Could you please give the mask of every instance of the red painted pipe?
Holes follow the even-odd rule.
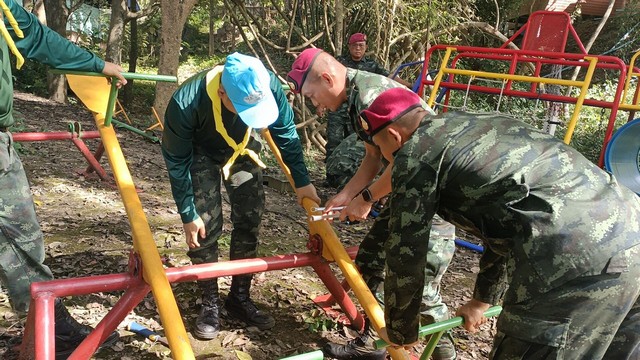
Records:
[[[310,253],[302,253],[259,258],[254,258],[212,263],[193,265],[166,269],[166,275],[170,283],[201,280],[223,276],[229,276],[268,271],[311,266],[315,263],[325,260],[321,256]],[[346,249],[350,257],[354,258],[357,252],[358,247],[351,247]]]
[[[55,359],[55,331],[54,327],[55,323],[54,316],[55,318],[54,304],[55,298],[50,295],[52,294],[38,294],[35,303],[35,314],[38,326],[36,326],[34,350],[36,359]]]
[[[99,131],[82,131],[79,135],[78,133],[66,132],[26,132],[12,133],[13,141],[23,142],[36,141],[59,140],[67,140],[77,138],[85,139],[89,139],[100,138],[100,134]]]
[[[99,162],[105,151],[104,146],[102,142],[100,142],[96,150],[93,155],[93,156],[96,160],[99,164]],[[86,168],[85,173],[88,174],[95,170],[92,166],[91,164]]]
[[[106,181],[110,180],[107,175],[106,172],[99,162],[94,156],[83,141],[78,138],[73,138],[71,140],[77,148],[78,148],[89,164],[89,168],[93,169],[97,173],[101,180]]]
[[[89,357],[127,315],[145,296],[151,289],[141,278],[128,273],[116,274],[102,275],[79,278],[59,279],[31,284],[32,307],[35,311],[35,317],[30,311],[25,329],[25,335],[34,334],[35,359],[52,359],[55,351],[53,319],[54,315],[54,301],[56,297],[84,295],[99,292],[109,292],[129,289],[96,328],[74,352],[70,359],[84,359]],[[291,268],[316,265],[327,261],[319,255],[312,253],[302,253],[268,257],[237,260],[165,269],[168,279],[171,283],[197,280]],[[20,355],[21,359],[32,359],[30,349],[23,347]],[[346,249],[350,257],[354,258],[357,252],[357,246]],[[356,315],[353,319],[358,322]]]
[[[100,322],[95,328],[75,350],[67,360],[78,360],[89,359],[106,339],[126,317],[145,297],[151,289],[150,286],[140,280],[138,284],[128,289],[114,306]]]
[[[314,270],[318,275],[331,294],[333,299],[338,303],[342,310],[349,320],[353,328],[360,331],[364,329],[364,318],[355,305],[341,284],[337,279],[327,262],[323,262],[312,265]]]

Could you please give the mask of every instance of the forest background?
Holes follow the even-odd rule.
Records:
[[[127,71],[178,76],[180,82],[197,72],[222,62],[228,53],[236,51],[256,56],[283,79],[298,53],[311,45],[337,55],[347,52],[346,40],[354,31],[368,34],[368,54],[392,71],[402,64],[422,60],[426,49],[435,44],[449,44],[498,47],[526,21],[526,17],[541,0],[441,0],[437,1],[365,0],[255,0],[245,1],[223,0],[24,0],[24,6],[33,11],[39,19],[58,32],[110,61],[122,64]],[[580,1],[572,10],[573,25],[590,53],[619,56],[626,64],[639,47],[638,0],[623,1],[627,5],[622,12],[614,6],[621,0],[609,0],[603,16],[582,16]],[[154,107],[162,119],[166,103],[178,84],[131,81],[120,94],[120,101],[131,117],[150,124],[155,123],[150,107]],[[46,67],[35,62],[28,62],[24,70],[15,72],[16,88],[62,102],[69,101],[64,77],[47,74]],[[553,105],[514,98],[502,101],[495,96],[472,94],[467,102],[471,111],[495,110],[498,102],[502,111],[539,125],[550,112]],[[601,148],[609,110],[585,107],[581,113],[580,122],[571,144],[595,162]],[[299,132],[307,150],[324,152],[324,119],[315,115],[298,97],[294,103]],[[615,75],[597,72],[589,95],[610,96],[618,84]],[[412,66],[400,72],[403,78],[413,81],[419,76],[420,66]],[[563,110],[555,114],[563,125],[573,111],[570,105],[564,105]],[[620,112],[617,127],[627,121],[629,113]],[[566,52],[579,52],[575,42],[569,41]],[[563,71],[561,77],[570,78],[573,71]],[[561,124],[558,136],[565,134]],[[454,98],[452,105],[463,100]]]

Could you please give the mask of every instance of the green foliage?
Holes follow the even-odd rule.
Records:
[[[26,60],[23,66],[20,70],[16,70],[13,64],[14,88],[26,92],[37,94],[37,95],[46,97],[48,95],[47,76],[47,66],[36,61]]]
[[[333,321],[332,319],[328,318],[324,312],[318,309],[313,309],[307,314],[303,314],[304,321],[307,325],[309,331],[314,333],[327,331],[334,330],[338,328],[338,324]]]
[[[547,107],[550,105],[546,102],[523,98],[511,97],[503,97],[501,101],[499,95],[492,95],[470,92],[467,98],[464,91],[452,92],[450,104],[454,108],[460,108],[466,103],[467,111],[476,112],[493,112],[498,111],[542,129],[545,122]],[[597,164],[602,147],[606,128],[609,120],[610,110],[597,107],[583,106],[580,113],[570,144],[591,161]],[[597,84],[593,84],[588,93],[587,98],[611,100],[615,90],[616,82],[610,80]],[[572,104],[565,104],[559,120],[563,123],[558,126],[555,132],[555,136],[563,140],[571,117],[576,106]],[[628,120],[628,113],[620,110],[617,115],[615,125],[616,130]],[[571,96],[578,97],[577,90]],[[498,110],[498,100],[501,104]]]

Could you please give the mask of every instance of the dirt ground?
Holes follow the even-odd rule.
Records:
[[[118,191],[112,184],[101,181],[95,176],[81,176],[77,173],[87,167],[86,161],[70,140],[21,143],[17,145],[27,172],[46,243],[47,262],[57,279],[126,272],[132,241],[130,226]],[[270,311],[278,323],[272,330],[261,332],[222,316],[222,332],[216,340],[199,341],[189,335],[197,359],[275,359],[320,348],[327,341],[347,341],[354,332],[328,318],[311,300],[328,292],[311,268],[299,268],[256,274],[251,296],[259,306]],[[167,267],[189,265],[180,219],[176,211],[159,145],[127,130],[118,129],[118,137],[136,186],[159,251]],[[293,195],[267,188],[267,207],[260,238],[259,256],[307,252],[308,228],[303,209],[296,204]],[[15,92],[15,107],[18,123],[14,132],[67,131],[69,122],[81,122],[83,130],[96,130],[92,115],[79,105],[62,106],[29,94]],[[163,334],[153,297],[149,294],[119,326],[120,339],[116,345],[99,351],[94,359],[171,359],[170,349],[158,343],[153,343],[126,330],[127,325],[133,320]],[[470,299],[474,278],[478,270],[479,254],[459,247],[442,284],[442,296],[452,311]],[[97,293],[89,296],[66,298],[65,304],[80,322],[95,326],[122,293]],[[15,346],[22,340],[23,318],[11,311],[6,293],[0,292],[0,359],[16,358]],[[454,333],[459,359],[486,359],[490,348],[494,325],[492,320],[478,333],[472,335],[458,328]],[[195,283],[183,283],[172,286],[188,333],[195,320],[199,303],[199,294]],[[345,246],[357,245],[369,226],[366,222],[354,225],[335,224],[336,230]],[[317,165],[311,166],[313,179],[323,200],[330,197],[334,191],[323,186],[322,175],[324,171],[321,159],[316,159]],[[222,260],[228,259],[230,225],[227,221],[220,243]],[[228,292],[230,277],[220,280],[223,297]],[[92,152],[97,146],[98,140],[85,140]],[[279,170],[272,165],[266,172],[278,177]],[[101,164],[111,176],[107,159],[103,158]],[[224,203],[225,216],[229,215],[229,205]],[[143,129],[149,124],[133,123]]]

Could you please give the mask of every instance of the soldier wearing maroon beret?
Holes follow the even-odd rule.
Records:
[[[386,240],[385,309],[386,329],[380,335],[396,345],[412,344],[418,340],[418,320],[425,263],[431,255],[428,250],[432,217],[436,214],[482,240],[485,246],[472,300],[456,311],[465,318],[464,327],[473,332],[484,322],[483,311],[503,300],[503,310],[498,320],[496,337],[490,359],[640,359],[640,200],[633,192],[617,183],[613,176],[594,165],[577,151],[555,138],[513,118],[499,115],[449,112],[434,117],[424,110],[417,95],[405,89],[395,88],[383,92],[362,112],[357,127],[370,136],[391,164],[393,189],[389,200],[390,216]]]
[[[331,56],[319,49],[307,49],[301,53],[293,64],[288,76],[293,91],[308,97],[318,109],[334,111],[345,104],[352,124],[358,120],[358,114],[369,106],[378,95],[387,89],[402,87],[399,83],[380,75],[348,68]],[[391,190],[390,173],[389,167],[374,181],[383,164],[380,149],[372,143],[366,133],[360,132],[360,136],[369,140],[365,144],[365,153],[360,166],[353,177],[340,192],[325,204],[326,211],[331,212],[332,207],[347,206],[340,214],[340,219],[361,220],[367,217],[374,203],[388,194]],[[427,322],[443,321],[449,318],[448,310],[439,293],[439,283],[451,260],[455,247],[455,229],[452,225],[440,220],[435,220],[432,227],[429,263],[424,269],[429,283],[419,290],[423,291],[421,313]],[[355,262],[369,288],[375,291],[383,279],[384,263],[384,240],[387,236],[389,210],[385,209],[380,214],[361,243]],[[361,336],[345,345],[330,343],[323,348],[325,355],[338,359],[353,359],[358,358],[385,359],[385,350],[372,350],[370,333],[365,331]],[[447,333],[441,339],[432,358],[438,360],[455,359],[456,355],[452,337]],[[421,106],[427,111],[432,112],[425,103],[421,101]]]

